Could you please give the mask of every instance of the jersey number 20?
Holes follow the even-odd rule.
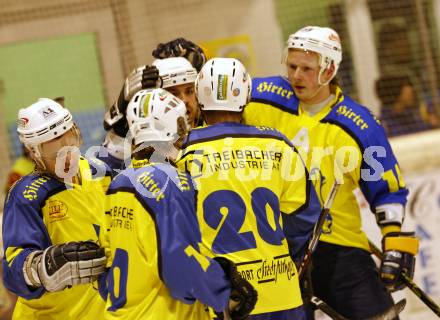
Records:
[[[203,215],[204,219],[209,226],[214,229],[220,228],[212,244],[212,249],[214,253],[225,254],[256,248],[257,246],[254,231],[239,232],[245,220],[247,211],[246,204],[238,193],[230,190],[218,190],[208,195],[203,203]],[[280,214],[278,197],[269,189],[262,187],[258,187],[251,194],[251,200],[252,210],[256,218],[258,233],[262,240],[272,245],[281,245],[284,236],[279,222]],[[275,228],[273,228],[269,222],[267,206],[273,213],[271,219]],[[219,226],[225,215],[223,225]]]

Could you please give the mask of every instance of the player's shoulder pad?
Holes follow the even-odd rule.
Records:
[[[186,140],[183,144],[183,149],[184,149],[191,145],[199,143],[227,138],[264,138],[280,140],[284,141],[291,146],[290,142],[284,135],[274,128],[266,127],[259,127],[237,123],[221,123],[193,130],[189,134]]]
[[[298,112],[299,99],[295,95],[291,85],[289,81],[285,78],[281,76],[272,76],[274,77],[254,78],[252,79],[252,83],[251,102],[259,102],[269,104],[283,109],[287,109],[292,112]]]
[[[125,191],[139,194],[148,198],[155,198],[160,200],[168,187],[172,188],[175,186],[184,191],[191,190],[192,186],[192,182],[187,174],[178,170],[170,164],[163,164],[154,163],[138,168],[128,168],[123,171],[114,178],[109,187],[107,194],[112,194],[121,191]]]
[[[158,172],[160,170],[164,174],[163,178],[166,178],[168,183],[172,182],[173,186],[177,187],[181,191],[193,191],[194,187],[192,180],[189,173],[185,172],[170,164],[160,163],[162,164],[155,164],[155,168]]]
[[[113,175],[113,171],[108,164],[101,160],[96,157],[92,156],[93,157],[81,157],[82,162],[83,161],[87,161],[87,162],[89,166],[92,177],[96,178],[100,178],[103,176],[107,176],[112,177]]]
[[[256,133],[265,136],[267,136],[267,138],[271,138],[273,139],[282,141],[292,148],[295,148],[291,142],[285,135],[275,128],[263,126],[255,126],[255,128],[259,131]]]
[[[134,192],[135,188],[134,187],[136,180],[136,174],[138,170],[142,169],[143,168],[136,169],[132,167],[130,167],[125,169],[115,176],[112,180],[108,188],[107,193],[107,194],[111,194],[116,192],[119,191],[125,190]]]
[[[321,122],[328,123],[338,126],[353,138],[361,148],[366,148],[373,145],[378,145],[387,140],[386,134],[384,129],[375,115],[366,107],[356,102],[348,96],[344,95],[342,101],[335,105],[330,112]]]
[[[53,177],[36,172],[30,174],[23,177],[13,185],[9,191],[6,201],[17,201],[21,203],[34,204],[39,206],[49,197],[55,194],[64,190],[67,188],[65,184]]]

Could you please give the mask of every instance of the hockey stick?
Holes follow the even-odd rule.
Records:
[[[316,248],[318,242],[321,234],[323,225],[329,212],[340,185],[335,181],[323,207],[317,222],[316,223],[303,260],[299,268],[299,277],[301,280],[310,263],[312,254]],[[318,297],[311,295],[309,301],[315,308],[320,310],[330,317],[335,320],[348,320],[341,315]],[[406,304],[406,300],[403,299],[381,314],[367,319],[370,320],[389,320],[393,319],[402,311]]]
[[[322,209],[317,221],[314,227],[313,232],[308,245],[303,259],[298,269],[299,279],[302,279],[310,263],[312,254],[316,248],[318,242],[321,234],[324,223],[332,205],[335,197],[340,185],[335,181],[329,194]],[[348,320],[337,312],[326,303],[322,300],[315,296],[308,296],[310,297],[309,301],[315,308],[320,310],[326,314],[330,317],[335,320]]]
[[[404,272],[402,272],[400,276],[401,276],[402,280],[409,289],[433,311],[436,315],[440,317],[440,308],[422,289]],[[380,259],[382,259],[382,251],[373,243],[369,240],[369,244],[373,254],[379,258]]]
[[[320,310],[332,319],[335,320],[348,320],[348,319],[344,317],[337,312],[321,299],[315,296],[311,296],[309,301],[315,308]]]
[[[303,259],[300,265],[298,271],[299,277],[301,280],[311,260],[311,256],[314,251],[315,250],[321,234],[324,223],[332,205],[336,194],[338,190],[340,185],[335,181],[322,209],[317,221],[314,227],[313,232],[308,245]]]
[[[365,320],[392,320],[396,318],[403,310],[406,304],[406,299],[402,299],[383,313],[367,319]],[[317,297],[313,295],[310,300],[311,303],[315,308],[320,310],[330,317],[335,320],[348,320],[326,304],[326,303]]]
[[[390,308],[384,312],[378,315],[371,318],[366,319],[368,320],[392,320],[394,319],[402,312],[406,305],[406,299],[402,299]]]

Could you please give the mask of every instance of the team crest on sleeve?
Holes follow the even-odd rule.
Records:
[[[67,214],[68,210],[68,209],[67,205],[63,202],[58,200],[52,200],[48,202],[48,206],[49,220],[51,222],[62,220],[69,218]]]

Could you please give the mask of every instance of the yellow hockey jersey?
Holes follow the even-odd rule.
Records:
[[[104,213],[105,185],[108,185],[110,179],[108,175],[93,178],[96,169],[85,159],[81,157],[79,167],[81,179],[81,183],[68,185],[51,176],[35,172],[24,177],[15,184],[8,195],[5,205],[3,227],[3,234],[5,257],[3,261],[4,281],[6,287],[19,296],[13,315],[13,319],[102,319],[105,304],[97,292],[97,285],[80,285],[58,292],[46,292],[44,288],[32,289],[27,286],[23,276],[23,264],[28,254],[35,250],[43,250],[52,245],[73,241],[89,240],[97,241],[100,227],[104,219]]]
[[[282,134],[272,129],[249,126],[237,123],[221,123],[193,129],[187,138],[177,164],[179,168],[188,171],[194,179],[197,190],[197,215],[202,235],[202,252],[212,256],[223,256],[235,262],[240,273],[254,286],[258,293],[258,301],[252,314],[256,314],[291,309],[302,305],[296,268],[289,254],[289,249],[283,230],[282,213],[289,215],[304,211],[311,211],[314,218],[319,214],[319,202],[313,195],[313,187],[308,179],[303,163],[293,147]],[[301,235],[306,239],[311,234],[307,233]]]
[[[365,107],[360,105],[341,92],[340,88],[334,87],[335,98],[317,114],[311,116],[304,112],[288,80],[280,76],[253,79],[252,98],[251,103],[245,107],[244,114],[245,123],[273,127],[285,134],[298,149],[304,159],[323,202],[326,198],[336,178],[342,183],[328,216],[320,240],[330,243],[369,250],[367,238],[361,228],[360,208],[353,191],[359,187],[373,210],[380,205],[390,203],[398,203],[405,205],[408,192],[402,179],[398,165],[383,128],[371,112]]]
[[[226,309],[230,293],[230,285],[220,265],[200,253],[199,247],[201,240],[200,231],[195,213],[195,194],[190,177],[168,164],[148,163],[137,162],[136,168],[127,168],[112,181],[107,194],[106,209],[106,231],[102,233],[103,243],[109,257],[108,262],[109,270],[106,278],[100,281],[100,292],[107,300],[105,319],[128,319],[199,320],[211,318],[205,303],[220,312]]]

